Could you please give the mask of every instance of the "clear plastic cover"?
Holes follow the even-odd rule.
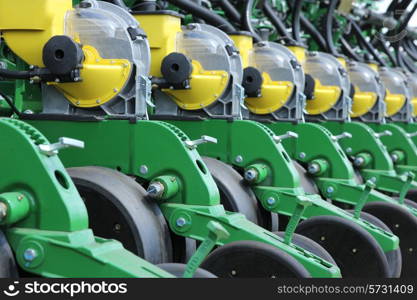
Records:
[[[394,94],[405,95],[408,100],[410,95],[406,84],[407,80],[404,74],[400,71],[394,70],[396,69],[385,68],[381,68],[380,71],[380,76],[385,88],[389,90],[391,94]]]
[[[287,48],[278,44],[269,42],[263,42],[256,45],[255,46],[249,57],[249,65],[257,68],[261,73],[265,72],[270,76],[273,81],[287,81],[296,83],[300,86],[304,86],[305,82],[304,72],[300,66],[297,70],[296,64],[298,65],[296,58]]]
[[[385,92],[383,87],[380,83],[378,73],[366,64],[362,63],[355,62],[351,62],[348,67],[348,71],[349,75],[351,81],[354,86],[358,87],[361,92],[371,92],[375,93],[382,99],[384,98]]]
[[[241,57],[237,55],[228,55],[227,46],[233,46],[234,44],[232,40],[224,33],[215,27],[203,24],[190,24],[185,27],[181,33],[178,33],[177,40],[177,52],[183,53],[188,57],[193,60],[199,61],[205,70],[223,70],[234,76],[238,83],[242,81],[243,75]]]
[[[134,63],[138,68],[137,72],[141,75],[148,75],[150,67],[150,51],[146,41],[142,39],[140,43],[132,40],[127,30],[128,27],[138,28],[139,24],[134,17],[120,7],[101,1],[95,1],[89,0],[93,7],[87,8],[77,8],[69,12],[66,17],[65,24],[65,34],[84,45],[89,45],[94,47],[103,59],[125,59]]]

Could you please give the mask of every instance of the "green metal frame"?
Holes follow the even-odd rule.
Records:
[[[335,122],[324,122],[319,124],[311,123],[294,124],[290,123],[276,123],[267,125],[277,134],[282,134],[288,131],[292,131],[298,134],[298,139],[284,141],[283,144],[292,158],[305,165],[320,159],[326,161],[328,166],[326,171],[313,177],[319,189],[323,196],[334,201],[356,206],[364,203],[381,201],[401,205],[400,202],[376,190],[371,190],[366,199],[361,198],[365,189],[365,184],[358,184],[355,179],[353,167],[347,155],[364,152],[376,153],[375,157],[380,160],[387,159],[387,161],[378,162],[377,168],[386,168],[382,170],[374,168],[364,169],[360,171],[364,179],[372,181],[377,189],[394,191],[399,195],[405,188],[409,188],[406,176],[398,176],[394,170],[387,171],[390,161],[383,149],[382,144],[375,137],[375,133],[364,124],[352,122],[341,123]],[[337,136],[346,132],[353,136],[349,138],[337,139]],[[404,206],[417,217],[417,210],[405,205]],[[374,164],[377,159],[373,159]]]
[[[136,277],[143,278],[151,277],[168,278],[173,276],[124,249],[119,242],[102,239],[94,236],[92,231],[88,227],[88,218],[86,209],[83,202],[65,169],[56,155],[50,156],[45,154],[39,149],[39,145],[45,145],[49,142],[39,131],[25,123],[18,120],[2,118],[0,122],[0,130],[2,137],[0,141],[1,156],[0,201],[6,208],[6,216],[0,220],[0,227],[6,234],[9,243],[15,253],[17,262],[23,270],[45,277]]]
[[[229,233],[229,237],[216,243],[222,245],[232,242],[244,240],[251,240],[269,244],[291,255],[305,267],[313,277],[340,277],[340,270],[335,266],[304,250],[292,244],[285,244],[282,238],[252,223],[240,214],[226,212],[220,202],[219,192],[206,166],[195,149],[190,149],[186,144],[188,137],[176,127],[165,122],[153,121],[145,121],[131,122],[127,120],[107,120],[98,122],[37,121],[29,122],[53,140],[63,135],[85,141],[87,146],[81,151],[77,149],[69,149],[61,154],[62,161],[68,167],[96,165],[119,170],[124,173],[134,176],[143,181],[152,182],[154,178],[165,176],[175,177],[179,185],[179,190],[177,194],[168,199],[160,200],[160,207],[173,232],[182,236],[202,241],[207,239],[209,234],[207,224],[212,221],[219,223]],[[199,150],[207,146],[201,145]],[[393,243],[399,243],[394,238]]]
[[[268,175],[262,182],[252,185],[252,189],[263,206],[267,211],[292,216],[297,208],[297,204],[304,201],[308,201],[312,204],[305,209],[301,218],[305,219],[314,216],[332,215],[351,220],[368,231],[379,243],[383,249],[387,252],[398,248],[398,238],[360,219],[356,218],[347,212],[322,199],[319,195],[310,195],[306,194],[300,184],[299,177],[290,157],[282,145],[276,141],[276,134],[261,123],[237,120],[233,121],[217,120],[206,120],[204,121],[171,121],[175,125],[183,130],[192,138],[196,138],[204,134],[214,136],[219,139],[219,144],[207,144],[199,147],[199,151],[202,155],[216,158],[239,169],[247,169],[254,165],[263,164],[268,169]],[[364,187],[348,187],[355,192],[356,199],[360,199],[364,193],[368,193]]]

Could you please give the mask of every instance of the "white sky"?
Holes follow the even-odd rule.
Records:
[[[391,1],[392,0],[385,0],[381,1],[380,7],[381,11],[386,11],[387,8]],[[410,24],[411,27],[417,27],[417,13],[415,13],[412,20]]]

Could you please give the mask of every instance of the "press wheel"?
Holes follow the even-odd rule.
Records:
[[[341,269],[342,277],[351,278],[355,277],[364,278],[385,278],[389,276],[389,269],[387,260],[382,249],[374,238],[364,229],[353,222],[339,217],[331,216],[320,216],[313,217],[301,222],[297,228],[296,232],[313,240],[318,243],[329,252],[336,262],[337,266]]]
[[[399,237],[402,257],[402,268],[401,277],[411,278],[412,277],[417,277],[417,241],[416,237],[417,229],[417,217],[411,214],[407,209],[393,203],[379,202],[372,202],[365,205],[362,210],[376,217],[386,224],[391,229],[392,233]]]
[[[18,271],[15,260],[14,255],[6,238],[3,232],[1,230],[0,232],[0,278],[17,278],[18,276]]]
[[[393,250],[389,252],[385,252],[385,255],[387,259],[390,271],[390,277],[393,278],[399,278],[401,274],[402,266],[402,259],[401,250],[402,249],[398,248],[395,250]],[[360,217],[362,219],[382,229],[387,232],[392,233],[391,229],[383,222],[381,220],[374,216],[370,214],[365,212],[361,212]],[[353,210],[350,210],[351,213],[353,213]]]
[[[154,264],[172,262],[173,252],[169,230],[165,220],[157,204],[146,197],[146,190],[131,178],[115,170],[99,167],[70,168],[68,171],[85,203],[89,217],[89,223],[95,235],[105,238],[119,240],[126,249]]]
[[[218,160],[208,157],[204,157],[203,159],[215,181],[219,190],[221,198],[221,202],[227,211],[242,213],[249,220],[268,230],[274,231],[278,231],[278,215],[265,210],[257,199],[250,186],[239,173],[230,166]]]
[[[309,273],[301,264],[288,254],[268,244],[252,241],[238,241],[220,247],[215,250],[206,258],[201,267],[222,278],[306,278],[311,277]]]

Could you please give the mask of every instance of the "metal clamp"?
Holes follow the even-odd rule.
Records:
[[[348,139],[352,138],[352,134],[351,134],[347,132],[343,132],[342,134],[336,136],[332,136],[331,138],[333,142],[337,142],[342,139],[346,138],[350,138]]]
[[[203,135],[200,139],[192,141],[188,140],[189,141],[185,141],[185,144],[188,149],[192,150],[196,149],[199,145],[207,143],[210,143],[217,144],[218,140],[215,138],[209,136]]]
[[[384,136],[391,136],[394,134],[391,131],[387,130],[384,131],[380,133],[375,133],[375,137],[378,138],[380,138]]]
[[[281,143],[283,140],[291,138],[298,138],[299,136],[298,134],[294,132],[288,131],[286,134],[278,136],[273,136],[273,140],[277,143]]]
[[[85,143],[82,141],[70,138],[65,137],[61,137],[60,139],[59,137],[59,142],[52,144],[45,144],[39,145],[39,148],[42,153],[48,156],[53,156],[58,154],[59,150],[71,147],[79,148],[83,149],[85,147]]]
[[[412,138],[417,136],[417,132],[413,132],[415,133],[408,133],[407,136],[408,138]]]

